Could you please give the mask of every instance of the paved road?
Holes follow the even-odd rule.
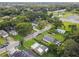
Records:
[[[33,33],[34,34],[27,35],[29,36],[24,37],[24,41],[25,39],[26,41],[30,39],[34,38],[41,33],[42,33],[50,29],[51,29],[51,25],[49,25],[47,26],[43,29]]]
[[[19,45],[19,41],[9,41],[9,45],[5,47],[0,49],[0,54],[2,51],[2,53],[10,49]]]
[[[64,18],[60,18],[61,21],[66,22],[78,23],[79,23],[79,20],[69,19]]]

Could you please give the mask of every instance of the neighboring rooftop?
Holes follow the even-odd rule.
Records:
[[[60,29],[56,29],[57,32],[63,34],[67,31]]]

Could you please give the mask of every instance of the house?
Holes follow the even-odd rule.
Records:
[[[57,32],[61,34],[63,34],[67,31],[60,29],[56,29]]]
[[[60,46],[61,42],[55,39],[48,36],[45,36],[43,39],[45,42],[57,44],[55,45]]]
[[[16,51],[11,55],[9,56],[12,57],[35,57],[35,56],[32,52],[27,50],[28,51],[22,50],[18,50],[20,51]]]
[[[8,37],[8,33],[6,31],[2,30],[0,30],[0,36],[4,37],[2,38]]]
[[[14,36],[18,34],[15,30],[12,30],[8,33]]]
[[[40,55],[42,55],[42,54],[47,52],[48,51],[48,47],[47,47],[36,42],[37,43],[34,43],[31,47],[34,51]]]

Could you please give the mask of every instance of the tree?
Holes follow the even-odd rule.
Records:
[[[71,29],[72,33],[77,30],[77,26],[75,25],[69,25],[69,26]]]
[[[53,15],[53,13],[49,14],[49,15],[50,19]]]
[[[73,10],[73,13],[79,14],[79,8],[77,8]]]
[[[38,27],[37,28],[41,29],[45,28],[45,26],[49,23],[45,20],[39,20],[38,23]]]
[[[73,57],[78,57],[79,55],[79,44],[74,41],[75,40],[70,39],[68,40],[66,40],[63,45],[62,45],[60,49],[58,48],[59,51],[62,57],[63,56],[70,57],[68,56]],[[61,52],[62,50],[62,54]]]
[[[71,38],[77,42],[78,44],[79,42],[79,31],[74,32],[71,37]]]
[[[62,20],[61,22],[59,19],[59,17],[54,17],[52,20],[53,23],[51,24],[55,25],[55,27],[56,29],[63,26]]]
[[[65,31],[67,32],[63,35],[64,37],[64,41],[63,42],[68,39],[72,39],[71,38],[72,35],[70,31]]]
[[[20,35],[25,36],[31,33],[32,29],[32,24],[31,23],[27,23],[23,22],[24,23],[19,23],[16,25],[16,29]]]
[[[3,29],[8,26],[10,26],[11,22],[10,24],[10,21],[6,21],[6,19],[4,22],[4,19],[1,23],[0,21],[0,28]]]

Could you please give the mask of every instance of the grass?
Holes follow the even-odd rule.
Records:
[[[24,41],[23,46],[19,45],[18,48],[21,50],[25,50],[30,49],[32,45],[36,42],[34,39],[30,39],[32,40]]]
[[[17,41],[23,39],[23,37],[19,35],[14,36],[12,37]]]
[[[73,25],[73,23],[67,22],[63,22],[63,23],[65,27],[64,29],[63,27],[61,28],[67,31],[71,31],[71,28],[69,28],[69,25]]]
[[[75,23],[67,22],[63,22],[63,23],[65,27],[66,28],[63,27],[61,28],[67,31],[71,31],[73,29],[69,28],[69,25],[76,25],[79,30],[79,24]]]
[[[1,57],[8,57],[8,56],[7,52],[3,52],[5,53],[0,54]]]
[[[63,15],[63,18],[67,18],[68,16],[71,16],[74,15],[72,12],[67,12],[67,11],[63,13],[63,12],[61,13],[60,11],[58,14],[57,12],[51,12],[51,11],[48,11],[48,15],[50,15],[51,13],[53,13],[54,15],[58,15],[59,14],[59,15]],[[76,15],[76,14],[75,15]]]
[[[36,41],[33,39],[29,40],[24,42],[24,47],[26,48],[30,48],[32,44],[33,45]]]
[[[56,34],[52,36],[54,37],[54,38],[62,42],[64,41],[64,37],[60,34]]]
[[[0,45],[2,45],[7,41],[1,37],[0,38]]]
[[[67,18],[69,16],[75,15],[71,12],[65,12],[63,16],[63,18]]]

